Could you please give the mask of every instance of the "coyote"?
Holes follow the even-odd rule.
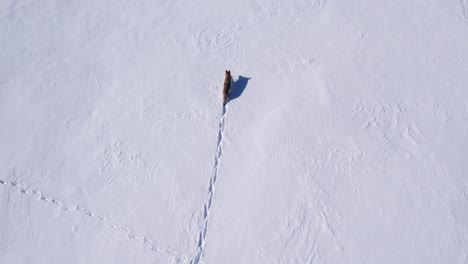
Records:
[[[225,73],[225,77],[223,91],[222,95],[223,105],[227,105],[226,104],[228,100],[230,90],[231,86],[231,74],[229,70],[226,70]]]

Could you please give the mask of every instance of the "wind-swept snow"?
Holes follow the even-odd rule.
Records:
[[[426,263],[466,263],[468,259],[468,159],[468,2],[464,0],[397,1],[265,0],[243,1],[100,1],[6,0],[0,3],[0,218],[0,263]],[[230,101],[220,114],[224,70],[231,70],[233,80]]]

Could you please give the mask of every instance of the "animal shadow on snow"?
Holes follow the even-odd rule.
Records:
[[[237,80],[232,83],[231,92],[230,90],[229,99],[230,101],[235,99],[241,96],[245,89],[248,83],[248,82],[251,78],[246,77],[242,76],[239,76]]]

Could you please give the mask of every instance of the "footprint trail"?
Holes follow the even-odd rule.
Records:
[[[109,220],[105,217],[97,214],[79,205],[68,205],[53,197],[47,195],[37,190],[27,188],[15,181],[7,181],[0,178],[0,185],[7,186],[20,192],[21,194],[31,196],[42,202],[47,203],[69,213],[79,213],[86,217],[92,218],[101,223],[115,230],[120,232],[130,239],[142,242],[148,248],[153,251],[161,254],[165,254],[178,262],[188,262],[188,260],[180,257],[180,254],[168,247],[158,247],[155,242],[144,235],[137,233],[128,227],[114,223]]]
[[[210,212],[213,202],[215,191],[215,185],[218,177],[219,171],[219,167],[221,159],[223,148],[223,135],[225,126],[226,110],[226,105],[223,105],[222,110],[219,126],[218,132],[216,154],[215,152],[213,171],[209,183],[208,196],[203,209],[204,210],[203,217],[203,225],[201,230],[199,233],[199,238],[197,246],[197,250],[195,256],[191,261],[190,264],[198,264],[203,254],[206,242],[206,238],[208,229],[208,224]]]

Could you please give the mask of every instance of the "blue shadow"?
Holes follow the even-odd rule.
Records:
[[[245,89],[248,83],[248,82],[251,78],[246,77],[242,76],[238,76],[240,77],[235,81],[232,84],[231,90],[229,94],[229,101],[233,100],[241,96]]]

